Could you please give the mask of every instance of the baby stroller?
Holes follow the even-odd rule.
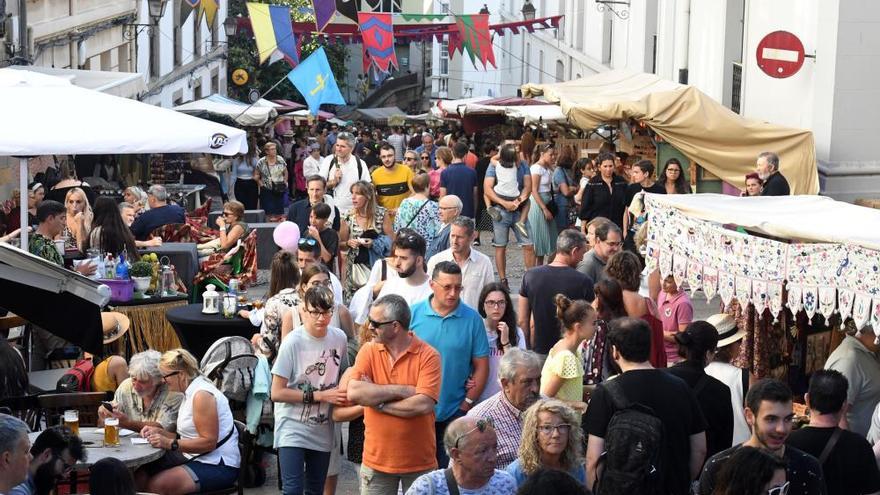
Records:
[[[261,460],[262,450],[257,448],[258,433],[262,428],[267,407],[271,418],[272,407],[269,398],[270,377],[266,380],[268,364],[260,371],[260,358],[255,354],[253,346],[248,339],[238,336],[219,338],[206,352],[200,363],[200,370],[229,400],[234,417],[247,425],[246,439],[250,448],[246,449],[250,454],[248,459],[242,458],[241,462],[247,467],[244,483],[246,487],[261,487],[266,481],[266,470]]]

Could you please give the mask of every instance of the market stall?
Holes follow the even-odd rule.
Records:
[[[729,184],[741,188],[746,174],[754,171],[755,159],[760,152],[773,151],[781,157],[780,170],[789,182],[793,194],[816,194],[819,190],[814,141],[811,131],[784,127],[740,116],[693,87],[671,82],[655,75],[624,70],[614,70],[579,79],[560,83],[523,85],[522,92],[526,97],[542,96],[549,102],[558,103],[570,123],[583,130],[592,130],[604,124],[634,119],[649,127],[656,134],[705,170]]]
[[[741,319],[740,324],[749,326],[750,338],[742,362],[761,377],[776,367],[768,356],[781,349],[787,362],[807,373],[821,365],[840,336],[828,330],[849,325],[860,331],[871,329],[880,336],[880,234],[865,226],[880,225],[880,211],[816,196],[762,197],[743,198],[712,194],[684,195],[664,195],[646,194],[645,205],[649,216],[646,261],[649,270],[659,269],[662,277],[672,274],[679,284],[686,283],[690,291],[702,290],[710,301],[717,295],[726,308],[735,303],[754,316]]]

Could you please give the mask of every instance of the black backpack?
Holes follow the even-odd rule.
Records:
[[[612,400],[615,411],[608,425],[604,439],[606,448],[599,460],[600,476],[594,488],[594,495],[649,495],[662,493],[662,450],[664,431],[663,423],[654,413],[652,409],[642,404],[632,403],[627,400],[619,380],[611,380],[602,384]]]

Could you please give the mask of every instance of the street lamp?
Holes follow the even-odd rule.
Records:
[[[123,37],[128,40],[136,39],[141,32],[146,29],[148,33],[152,33],[153,28],[158,25],[165,12],[167,6],[168,0],[147,0],[148,12],[151,22],[146,24],[138,24],[136,23],[123,25]]]
[[[234,37],[237,33],[239,16],[234,17],[228,15],[223,23],[225,32],[227,39]]]
[[[521,10],[522,15],[525,20],[535,20],[536,9],[530,0],[526,0]]]

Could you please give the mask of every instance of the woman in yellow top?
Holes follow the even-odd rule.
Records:
[[[557,309],[557,316],[563,329],[563,336],[550,350],[542,370],[541,379],[541,392],[544,396],[556,398],[568,404],[580,413],[585,411],[582,356],[580,348],[581,343],[592,338],[595,332],[596,313],[594,308],[584,300],[573,301],[558,293],[555,298]]]

